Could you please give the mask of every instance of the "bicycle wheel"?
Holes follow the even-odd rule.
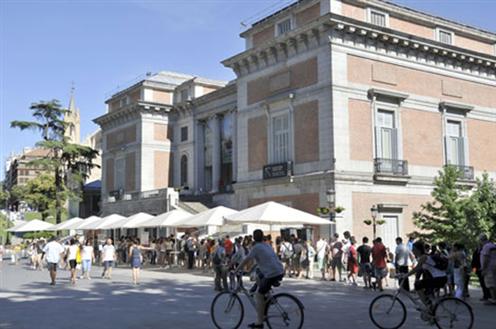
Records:
[[[221,329],[236,329],[240,326],[244,316],[244,309],[243,305],[239,296],[233,293],[229,292],[222,292],[217,294],[212,302],[211,307],[211,317],[214,324],[216,328]]]
[[[469,329],[473,327],[474,319],[473,312],[471,306],[462,300],[456,298],[450,297],[446,297],[441,299],[436,305],[434,309],[434,319],[436,326],[440,329],[452,328],[461,329]]]
[[[280,293],[273,296],[267,303],[265,311],[267,326],[268,324],[269,329],[284,328],[291,328],[298,329],[302,328],[304,321],[304,308],[302,303],[294,296],[286,293]]]
[[[403,325],[406,320],[406,309],[404,303],[398,298],[392,295],[388,294],[384,294],[376,297],[371,303],[369,309],[369,315],[371,320],[377,328],[386,329],[395,329],[399,328]]]

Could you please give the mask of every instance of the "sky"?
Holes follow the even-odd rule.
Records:
[[[105,100],[120,88],[128,86],[146,73],[168,70],[222,80],[232,80],[236,76],[219,62],[244,50],[244,41],[238,36],[245,28],[241,23],[250,23],[293,1],[287,0],[49,0],[0,0],[0,180],[3,176],[4,161],[11,152],[19,152],[25,147],[34,145],[39,139],[39,133],[8,128],[12,120],[30,120],[29,104],[42,100],[59,99],[63,106],[68,106],[71,87],[74,83],[76,104],[81,114],[81,139],[99,128],[91,120],[105,113]],[[491,31],[496,32],[496,0],[394,0],[399,4]]]

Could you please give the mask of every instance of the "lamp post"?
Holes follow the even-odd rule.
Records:
[[[372,221],[373,229],[373,238],[375,241],[376,237],[376,221],[378,214],[378,207],[375,205],[373,205],[370,210],[371,212]]]
[[[336,193],[333,189],[329,189],[326,193],[326,196],[329,207],[329,214],[330,226],[330,238],[334,232],[335,233],[333,229],[333,225],[335,225],[335,209],[336,197]]]

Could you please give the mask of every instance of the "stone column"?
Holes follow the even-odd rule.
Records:
[[[204,180],[204,127],[205,123],[201,121],[195,121],[194,128],[194,147],[195,151],[194,174],[194,180],[193,184],[195,192],[200,192],[200,188],[204,193],[204,185],[205,187]]]
[[[218,115],[213,115],[215,116],[210,117],[208,123],[212,133],[212,188],[211,193],[216,193],[219,189],[220,176],[221,172],[221,147],[220,142],[221,144],[220,137],[221,139],[220,132],[220,119]]]

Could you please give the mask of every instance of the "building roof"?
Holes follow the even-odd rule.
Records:
[[[49,155],[50,151],[51,150],[40,148],[34,148],[24,153],[23,156],[30,157],[44,157]]]

